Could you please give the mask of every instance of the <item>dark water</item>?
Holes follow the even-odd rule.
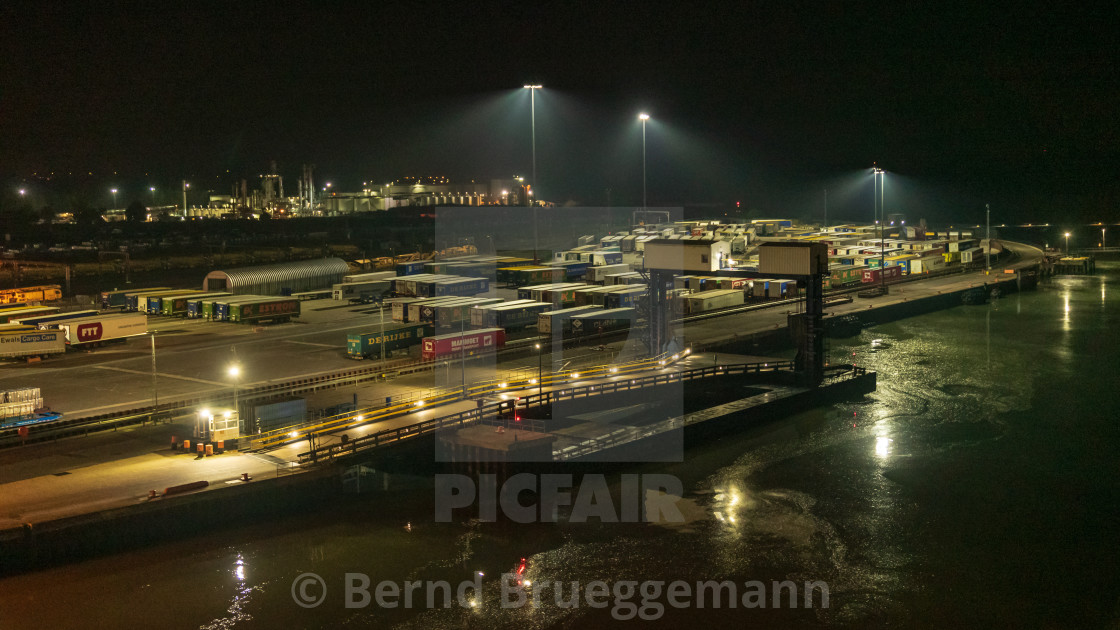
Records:
[[[1007,296],[988,306],[962,307],[869,329],[858,338],[832,343],[831,353],[879,371],[879,391],[863,401],[811,412],[686,452],[685,464],[636,466],[631,471],[670,473],[682,478],[688,495],[681,505],[689,522],[674,526],[561,523],[555,525],[435,524],[424,502],[373,500],[329,514],[300,516],[0,581],[0,628],[140,627],[227,628],[325,627],[510,628],[601,627],[617,623],[608,609],[560,609],[547,593],[540,608],[500,609],[496,577],[526,559],[526,576],[538,585],[549,581],[696,580],[819,580],[829,584],[829,608],[735,609],[667,609],[650,627],[825,627],[1116,627],[1120,614],[1115,587],[1120,576],[1120,498],[1117,411],[1120,400],[1120,265],[1103,262],[1099,276],[1048,280],[1036,292]],[[476,609],[348,610],[343,607],[342,582],[345,572],[365,572],[373,582],[442,579],[457,584],[481,571],[484,588]],[[325,578],[329,596],[321,606],[307,611],[292,602],[292,580],[307,571]]]

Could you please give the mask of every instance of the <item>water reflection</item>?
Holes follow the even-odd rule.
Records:
[[[885,437],[877,437],[875,445],[875,455],[881,459],[887,459],[891,453],[891,445],[893,441],[889,438]]]

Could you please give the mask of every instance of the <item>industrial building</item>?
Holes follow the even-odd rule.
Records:
[[[216,270],[207,274],[203,282],[203,291],[223,291],[239,295],[244,294],[267,295],[284,295],[327,288],[341,281],[344,276],[350,273],[349,264],[338,258],[320,259],[242,268],[226,271]]]

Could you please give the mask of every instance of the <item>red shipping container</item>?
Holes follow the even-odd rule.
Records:
[[[495,328],[468,332],[464,334],[457,333],[425,338],[422,343],[422,359],[428,360],[445,356],[456,356],[462,353],[469,355],[481,352],[491,352],[503,347],[505,342],[505,330]]]
[[[867,283],[880,282],[880,268],[864,269],[862,272],[862,282]],[[899,279],[902,275],[902,267],[895,265],[886,267],[886,274],[885,278],[887,282]]]

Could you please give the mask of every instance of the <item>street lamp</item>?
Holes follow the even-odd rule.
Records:
[[[19,191],[18,190],[20,196],[22,197],[26,195],[26,189],[22,188],[20,188]]]
[[[114,210],[116,207],[117,203],[117,199],[118,189],[116,188],[112,188],[111,191],[112,194],[114,199]]]
[[[1105,235],[1105,228],[1103,227],[1101,228],[1102,238],[1101,245],[1102,249],[1106,246]]]
[[[154,206],[155,198],[155,187],[151,186],[149,188],[153,204]]]
[[[185,179],[182,182],[183,208],[183,218],[187,217],[188,213],[187,202],[187,189],[191,186]]]
[[[1071,233],[1067,232],[1063,235],[1065,236],[1066,244],[1066,252],[1067,258],[1070,254],[1069,243],[1070,234]]]
[[[646,123],[650,117],[647,113],[642,112],[639,115],[642,125],[642,140],[643,152],[642,156],[643,172],[643,201],[642,208],[644,212],[647,206],[646,185]]]

